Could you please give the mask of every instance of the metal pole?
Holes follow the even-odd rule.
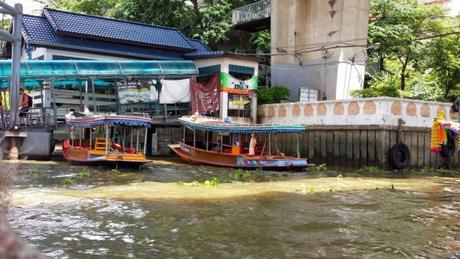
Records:
[[[130,148],[134,147],[133,146],[133,128],[130,128]]]
[[[145,127],[145,131],[144,146],[144,150],[143,154],[145,155],[146,154],[147,144],[147,139],[148,133],[147,135],[148,127]]]
[[[221,144],[220,151],[223,152],[223,135],[219,136],[221,137]]]
[[[122,150],[123,154],[125,152],[126,142],[126,128],[123,128],[123,135],[122,146]]]
[[[92,127],[90,127],[89,130],[89,148],[91,151],[92,143]]]
[[[92,91],[93,107],[93,111],[96,112],[97,112],[98,109],[97,108],[96,100],[95,95],[94,81],[95,80],[91,79],[90,80]]]
[[[82,91],[82,87],[80,81],[79,84],[79,89],[80,105],[80,111],[81,111],[85,110],[83,108],[83,104]]]
[[[137,128],[137,137],[136,148],[136,152],[140,151],[139,150],[139,142],[140,132],[140,128]]]
[[[300,134],[296,134],[296,146],[297,158],[300,158],[300,139],[299,141]]]
[[[55,97],[54,92],[54,85],[53,81],[50,81],[50,91],[53,104],[53,114],[54,120],[53,125],[56,126],[57,124],[57,109]]]
[[[105,143],[106,143],[105,148],[105,155],[109,154],[108,153],[108,147],[109,143],[108,141],[110,133],[109,132],[109,126],[107,125],[105,125],[106,132],[105,133],[106,137],[105,135],[106,138]]]
[[[267,155],[271,155],[272,154],[271,149],[271,134],[268,135],[269,139],[268,140],[269,144],[268,142],[269,148],[269,154]]]
[[[14,39],[12,43],[12,62],[11,69],[10,92],[10,117],[11,125],[17,125],[18,118],[19,100],[20,76],[20,68],[22,37],[21,33],[22,27],[22,16],[23,8],[21,4],[15,4],[14,8],[17,12],[17,14],[13,16],[13,30],[12,32]],[[2,7],[5,8],[5,6]]]
[[[82,136],[83,134],[82,133],[83,129],[81,128],[80,127],[79,134],[79,147],[83,146],[82,145]]]

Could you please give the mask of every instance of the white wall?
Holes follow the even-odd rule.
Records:
[[[440,111],[444,111],[446,119],[456,121],[458,120],[458,113],[450,113],[451,104],[447,103],[405,99],[380,97],[382,98],[369,98],[339,101],[301,102],[261,105],[258,109],[258,115],[261,123],[276,124],[299,125],[335,125],[333,126],[365,125],[397,126],[400,118],[406,122],[405,126],[422,127],[431,127],[433,121],[437,116]]]

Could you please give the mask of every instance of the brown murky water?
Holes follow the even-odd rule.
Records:
[[[423,177],[403,178],[312,177],[307,173],[269,173],[262,182],[230,182],[228,170],[211,167],[200,167],[166,162],[150,166],[135,174],[130,170],[112,171],[103,167],[90,168],[88,172],[81,166],[72,166],[65,163],[45,164],[21,164],[13,192],[10,222],[24,238],[49,256],[59,258],[189,257],[194,258],[286,258],[460,258],[460,178]],[[202,182],[216,176],[224,182],[215,186],[190,183],[194,181]],[[71,184],[63,187],[64,179],[73,179]]]

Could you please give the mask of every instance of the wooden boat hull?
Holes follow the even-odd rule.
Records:
[[[62,149],[64,158],[68,161],[78,162],[85,163],[110,162],[116,163],[139,164],[144,164],[150,162],[143,154],[128,154],[124,153],[116,154],[113,153],[109,154],[105,154],[105,152],[99,152],[89,149],[85,147],[78,147],[70,145],[69,141],[65,139]]]
[[[182,143],[169,145],[169,146],[181,159],[189,163],[227,167],[238,168],[246,168],[251,169],[255,168],[274,169],[285,169],[304,168],[309,166],[307,159],[291,157],[271,156],[249,156],[238,154],[224,153],[199,149],[190,146]]]

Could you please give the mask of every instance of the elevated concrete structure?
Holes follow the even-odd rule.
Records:
[[[291,89],[291,100],[298,100],[300,87],[306,87],[319,90],[320,100],[350,99],[350,91],[363,88],[365,69],[365,52],[367,41],[369,0],[271,0],[271,13],[272,79],[272,86],[286,86]]]

